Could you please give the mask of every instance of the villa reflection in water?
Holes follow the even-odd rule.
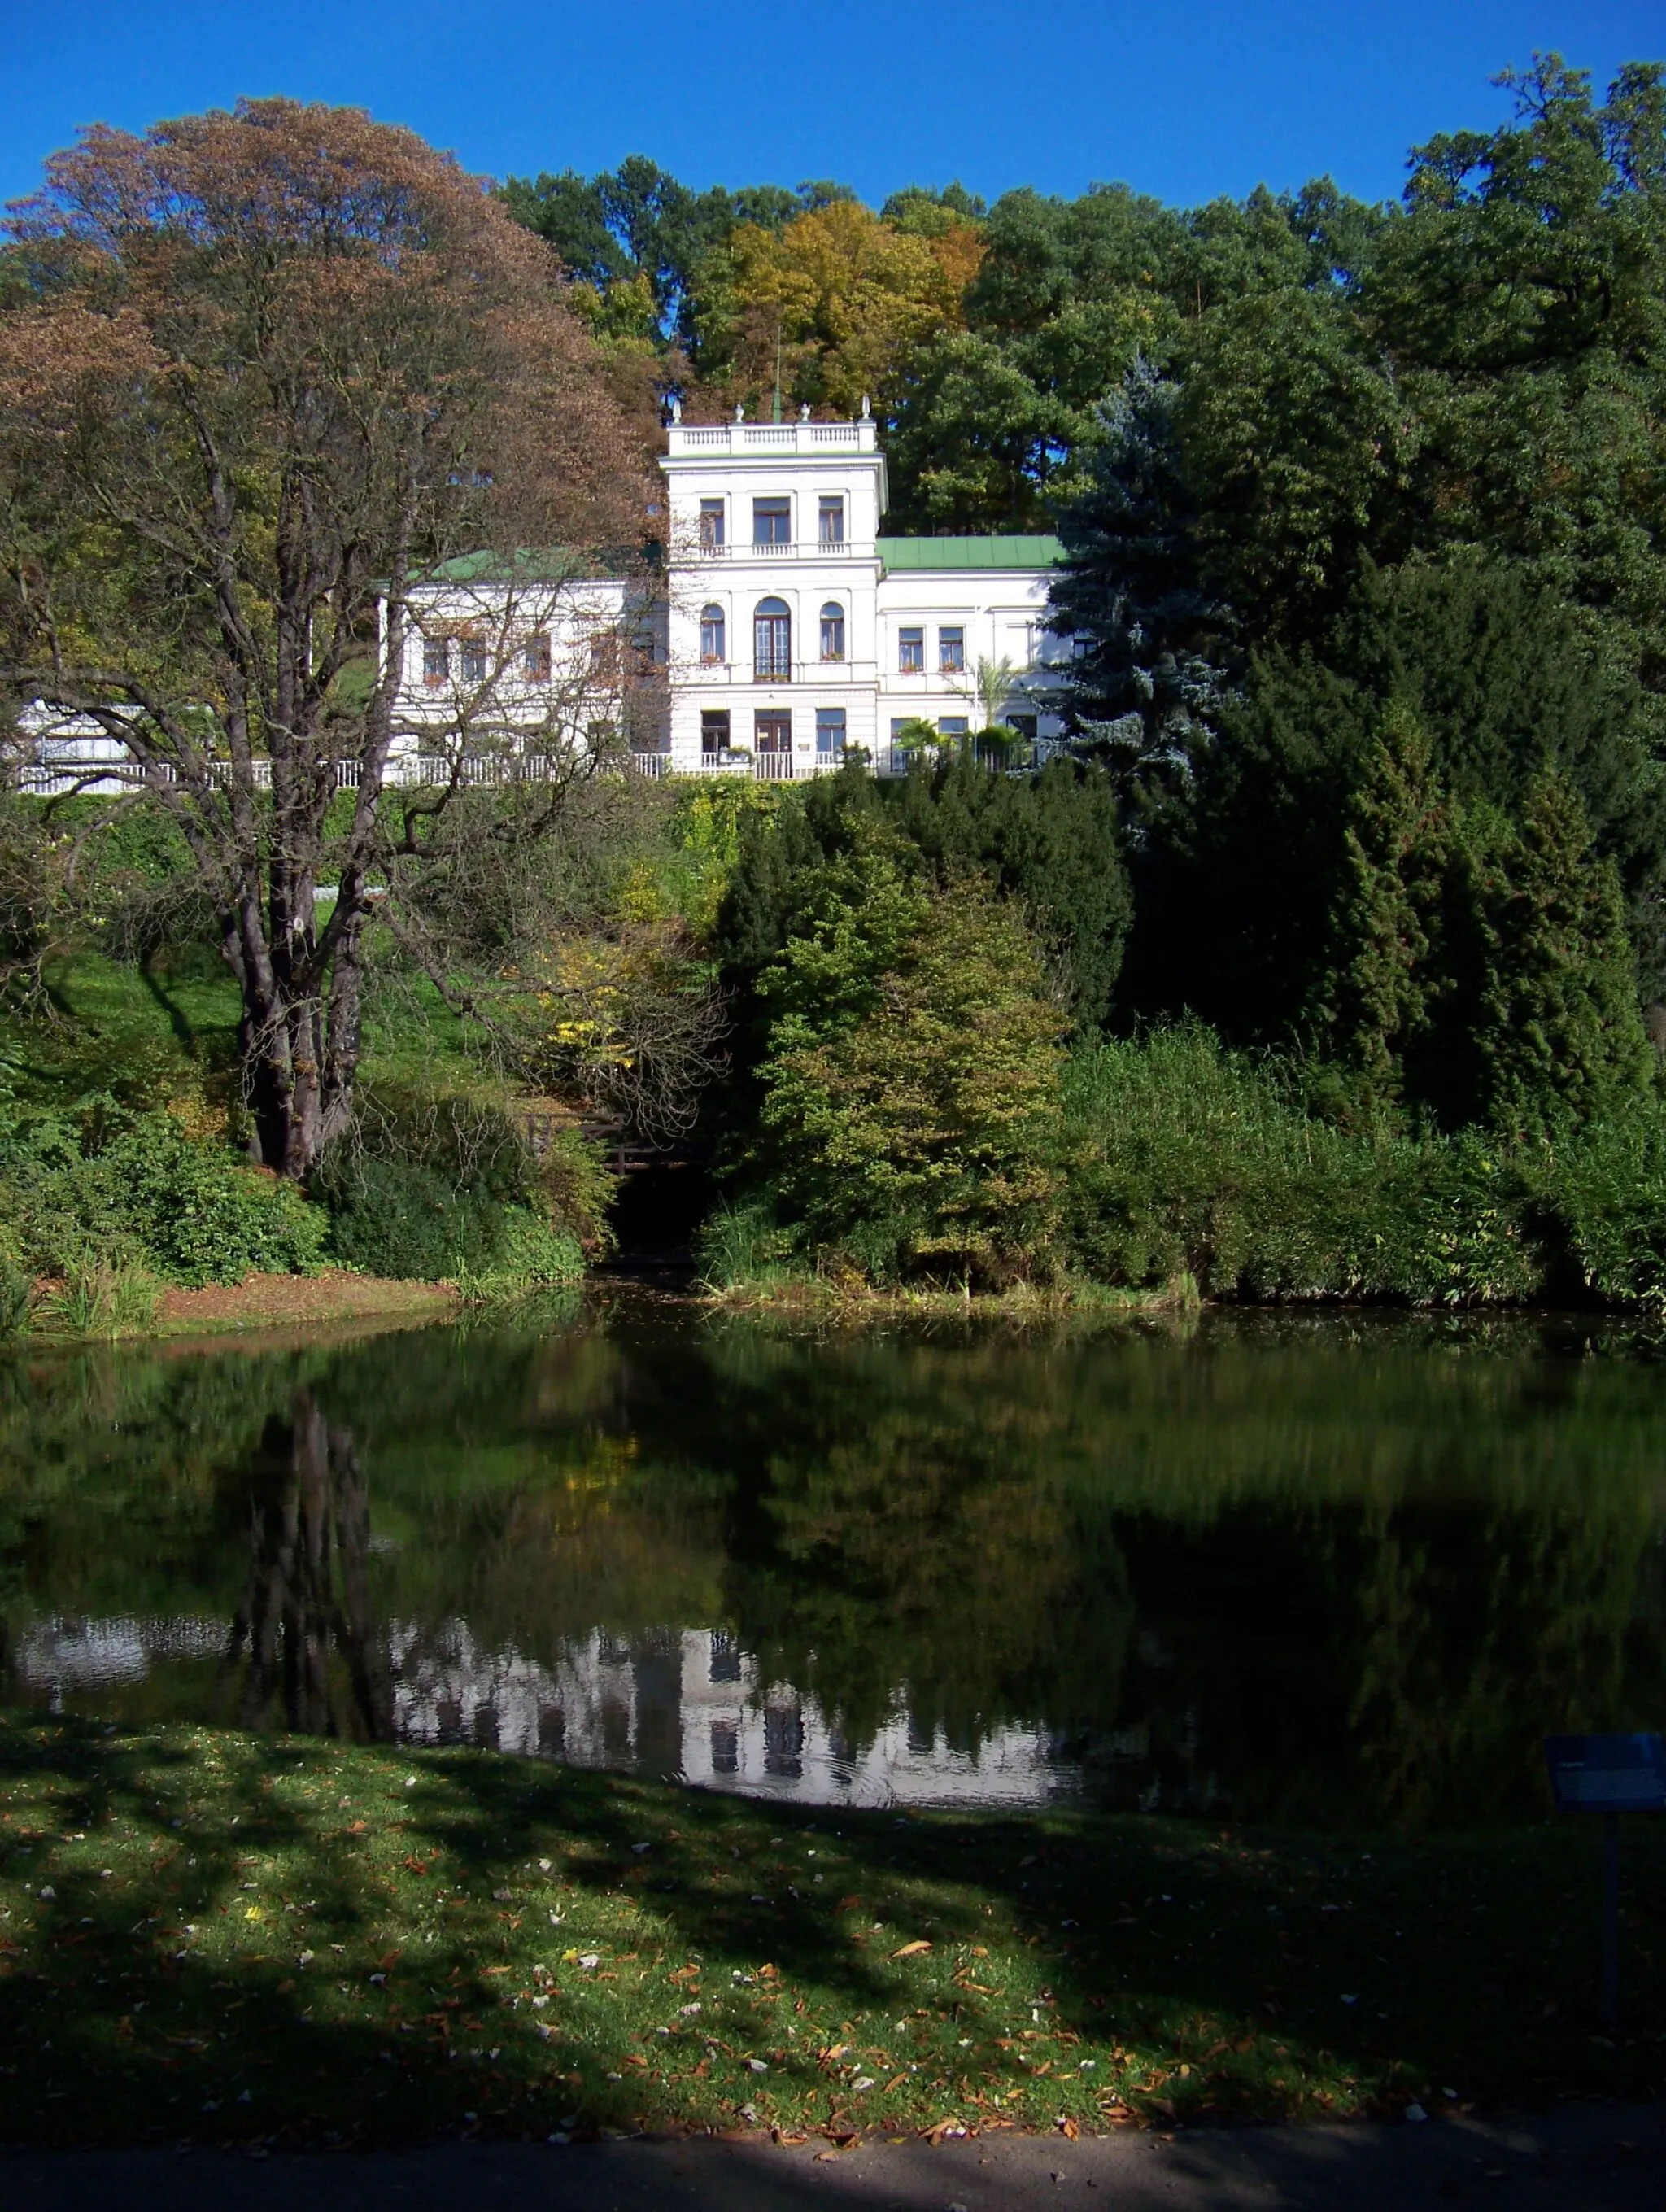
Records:
[[[485,1748],[810,1803],[1033,1806],[1079,1793],[1118,1806],[1338,1826],[1537,1817],[1546,1731],[1658,1726],[1666,1702],[1666,1419],[1657,1340],[1599,1350],[1586,1326],[1221,1316],[1138,1331],[781,1334],[647,1303],[531,1324],[185,1358],[135,1348],[0,1364],[0,1702],[124,1723],[192,1723],[356,1741]]]
[[[1074,1791],[1074,1771],[1043,1729],[998,1726],[969,1750],[950,1745],[942,1729],[922,1726],[903,1708],[865,1744],[852,1742],[812,1698],[759,1679],[755,1665],[725,1631],[665,1630],[623,1639],[598,1631],[566,1649],[554,1666],[481,1643],[462,1620],[394,1626],[372,1674],[390,1686],[387,1728],[360,1730],[410,1745],[475,1747],[813,1803],[1038,1805]],[[30,1704],[56,1712],[84,1708],[89,1695],[137,1687],[172,1671],[216,1671],[232,1704],[241,1705],[227,1672],[236,1654],[237,1632],[208,1618],[88,1620],[61,1617],[34,1623],[10,1655],[15,1689]]]

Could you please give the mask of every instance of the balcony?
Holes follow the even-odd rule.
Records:
[[[812,538],[801,541],[781,541],[716,545],[702,543],[694,549],[700,562],[764,561],[796,558],[809,562],[819,559],[836,561],[850,558],[877,559],[873,541],[842,540],[832,542]]]
[[[765,672],[754,659],[722,661],[707,660],[678,667],[674,678],[676,683],[714,687],[749,686],[757,684],[830,686],[842,689],[853,684],[873,684],[879,673],[876,663],[870,659],[810,659],[774,662],[774,672]]]
[[[793,454],[818,457],[828,454],[877,453],[877,425],[872,419],[817,423],[797,422],[781,424],[727,423],[712,426],[670,425],[666,431],[668,459],[724,453],[737,457]]]

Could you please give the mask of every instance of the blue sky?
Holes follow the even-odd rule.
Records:
[[[1519,4],[1486,0],[1055,0],[1046,7],[1006,0],[847,0],[842,8],[715,8],[701,0],[61,0],[50,8],[0,0],[0,198],[33,189],[44,156],[93,119],[129,126],[270,92],[363,106],[453,150],[471,169],[496,175],[571,166],[589,173],[641,150],[693,185],[838,179],[875,202],[902,183],[961,180],[988,198],[1022,182],[1067,195],[1116,179],[1181,204],[1329,172],[1348,191],[1377,198],[1399,191],[1407,146],[1442,129],[1487,126],[1506,111],[1489,77],[1539,49],[1558,49],[1602,83],[1624,59],[1666,58],[1666,12],[1658,0]]]

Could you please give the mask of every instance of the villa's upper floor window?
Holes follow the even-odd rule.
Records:
[[[944,627],[939,630],[939,672],[945,673],[961,673],[964,667],[964,632],[962,627]]]
[[[702,609],[700,625],[700,654],[702,664],[721,664],[727,660],[726,639],[726,620],[723,607],[712,603]]]
[[[784,545],[790,543],[791,521],[789,500],[783,496],[756,497],[753,501],[753,542],[756,546]]]
[[[818,538],[823,544],[842,544],[845,538],[845,503],[842,495],[821,495],[818,505]]]
[[[823,605],[820,614],[820,658],[824,662],[842,662],[845,657],[845,618],[843,606],[836,601]]]
[[[551,653],[550,641],[547,634],[539,633],[526,640],[522,654],[522,670],[526,680],[535,683],[549,683],[551,674]]]
[[[423,679],[428,685],[436,686],[448,680],[450,671],[449,641],[444,638],[435,639],[431,638],[424,641],[423,650]]]
[[[725,501],[720,498],[702,498],[699,507],[699,544],[702,551],[721,550],[726,542]]]
[[[903,627],[898,630],[898,666],[900,673],[922,673],[924,666],[924,631],[922,628]]]
[[[482,684],[487,680],[489,670],[489,655],[486,645],[479,640],[465,640],[462,645],[460,656],[462,680],[467,684]]]

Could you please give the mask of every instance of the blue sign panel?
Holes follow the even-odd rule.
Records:
[[[1548,1736],[1544,1746],[1553,1793],[1559,1810],[1587,1810],[1608,1814],[1666,1811],[1666,1745],[1657,1733]]]

